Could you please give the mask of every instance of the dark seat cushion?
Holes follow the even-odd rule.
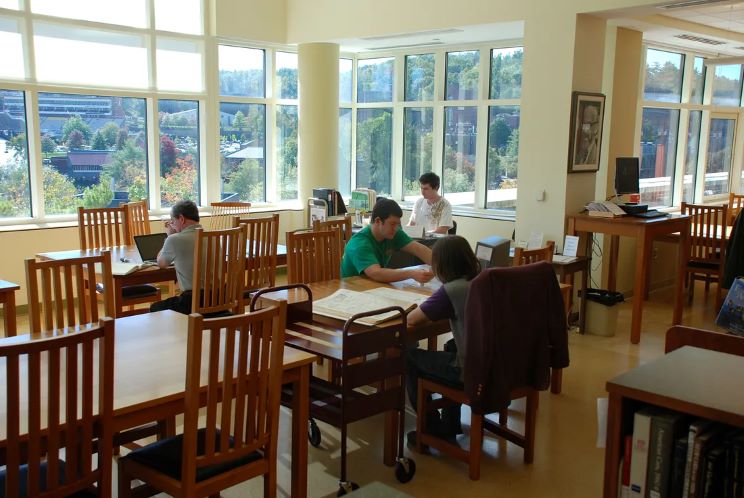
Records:
[[[20,491],[18,498],[25,498],[27,495],[28,465],[21,465],[20,470],[20,481],[19,485]],[[47,465],[46,462],[42,462],[40,469],[40,490],[45,492],[46,488]],[[6,494],[5,488],[6,484],[6,466],[0,469],[0,498],[5,498]],[[92,491],[84,490],[74,494],[69,498],[92,498],[98,496]],[[59,466],[59,484],[64,484],[65,480],[64,478],[65,462],[60,459]]]
[[[158,293],[158,289],[155,285],[144,284],[142,285],[122,286],[122,296],[124,299],[156,296]],[[104,286],[101,282],[96,285],[96,291],[99,293],[104,293]]]
[[[183,434],[173,437],[164,439],[134,450],[123,458],[130,459],[164,474],[176,480],[181,480],[181,473],[183,441]],[[240,466],[262,458],[262,454],[257,451],[245,457],[217,465],[197,469],[196,481],[199,482]],[[206,429],[200,429],[197,436],[197,455],[204,455]],[[215,437],[215,446],[219,451],[219,430]]]

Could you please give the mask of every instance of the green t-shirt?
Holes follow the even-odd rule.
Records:
[[[398,230],[393,239],[379,242],[373,236],[370,226],[367,226],[351,238],[347,243],[341,265],[341,277],[344,278],[363,274],[364,270],[373,265],[377,264],[385,268],[394,250],[401,249],[413,241],[403,230]]]

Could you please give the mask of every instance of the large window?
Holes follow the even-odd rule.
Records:
[[[414,107],[405,108],[404,123],[403,190],[404,200],[414,201],[420,194],[418,179],[422,174],[433,170],[433,161],[432,157],[433,147],[433,108],[429,107],[420,108]]]
[[[677,206],[681,203],[725,202],[727,193],[744,187],[736,183],[742,170],[735,159],[736,125],[741,108],[742,86],[742,65],[705,65],[704,58],[694,53],[676,53],[671,51],[648,48],[646,52],[646,67],[640,136],[641,178],[640,182],[642,201],[657,206]],[[683,75],[689,75],[690,81],[683,81]]]
[[[680,102],[681,98],[684,55],[670,52],[652,49],[648,49],[646,56],[646,73],[644,89],[644,99],[653,101],[668,102]]]
[[[523,59],[523,50],[520,46],[515,48],[495,49],[491,51],[492,56],[491,63],[490,99],[515,99],[520,98],[521,94],[522,63]]]
[[[290,200],[298,198],[298,167],[297,163],[298,143],[298,109],[296,105],[279,105],[276,117],[277,137],[277,170],[278,200]]]
[[[405,57],[405,68],[406,72],[405,85],[405,101],[432,101],[434,96],[435,62],[435,58],[433,54],[426,54],[424,55],[411,55]]]
[[[147,141],[146,104],[144,99],[110,96],[62,94],[58,93],[39,93],[40,127],[44,168],[42,173],[44,185],[46,214],[71,214],[81,205],[90,208],[101,207],[147,198]]]
[[[642,124],[640,178],[641,201],[654,206],[668,206],[672,204],[672,193],[673,177],[675,169],[676,149],[679,120],[679,111],[670,109],[643,108]]]
[[[487,174],[487,204],[489,208],[505,209],[514,210],[516,206],[517,171],[519,140],[520,107],[516,106],[491,106],[489,110],[489,124]]]
[[[9,19],[0,17],[0,47],[3,47],[3,59],[0,65],[0,78],[17,79],[21,79],[25,77],[25,71],[23,57],[23,53],[22,38],[18,21],[14,19]]]
[[[264,50],[239,47],[220,45],[218,53],[219,61],[219,76],[220,94],[224,96],[236,96],[260,98],[264,96]]]
[[[23,92],[0,89],[0,109],[5,113],[0,130],[0,218],[31,216],[31,205],[26,118],[26,110]],[[46,144],[42,142],[42,149]]]
[[[357,101],[361,103],[382,102],[391,102],[393,94],[393,58],[380,58],[376,59],[359,60],[357,68]]]
[[[356,180],[356,184],[360,187],[364,186],[373,189],[380,195],[389,195],[391,191],[392,155],[392,108],[371,108],[369,109],[358,109],[357,114]]]
[[[479,51],[464,51],[460,52],[453,52],[447,53],[446,64],[446,100],[472,100],[478,98],[479,64]]]
[[[477,125],[477,108],[472,106],[465,107],[445,107],[445,130],[443,160],[443,189],[447,198],[453,206],[474,206],[475,168]]]
[[[266,179],[265,164],[265,105],[259,104],[220,103],[220,143],[222,188],[221,193],[221,201],[238,201],[259,202],[265,200],[265,183]]]
[[[167,100],[159,100],[158,109],[160,139],[159,146],[161,207],[169,207],[181,200],[191,200],[199,204],[199,106],[197,101]]]

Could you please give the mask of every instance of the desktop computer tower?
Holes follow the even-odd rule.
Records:
[[[476,242],[476,257],[479,261],[482,269],[494,267],[504,267],[509,266],[511,259],[509,253],[511,240],[498,236],[492,236]]]

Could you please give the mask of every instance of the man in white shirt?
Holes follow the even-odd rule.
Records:
[[[453,227],[452,214],[452,209],[450,203],[438,193],[440,185],[440,178],[434,172],[428,172],[421,175],[419,179],[420,187],[422,198],[418,199],[414,205],[412,214],[408,222],[408,226],[422,226],[426,232],[431,232],[445,234]]]

